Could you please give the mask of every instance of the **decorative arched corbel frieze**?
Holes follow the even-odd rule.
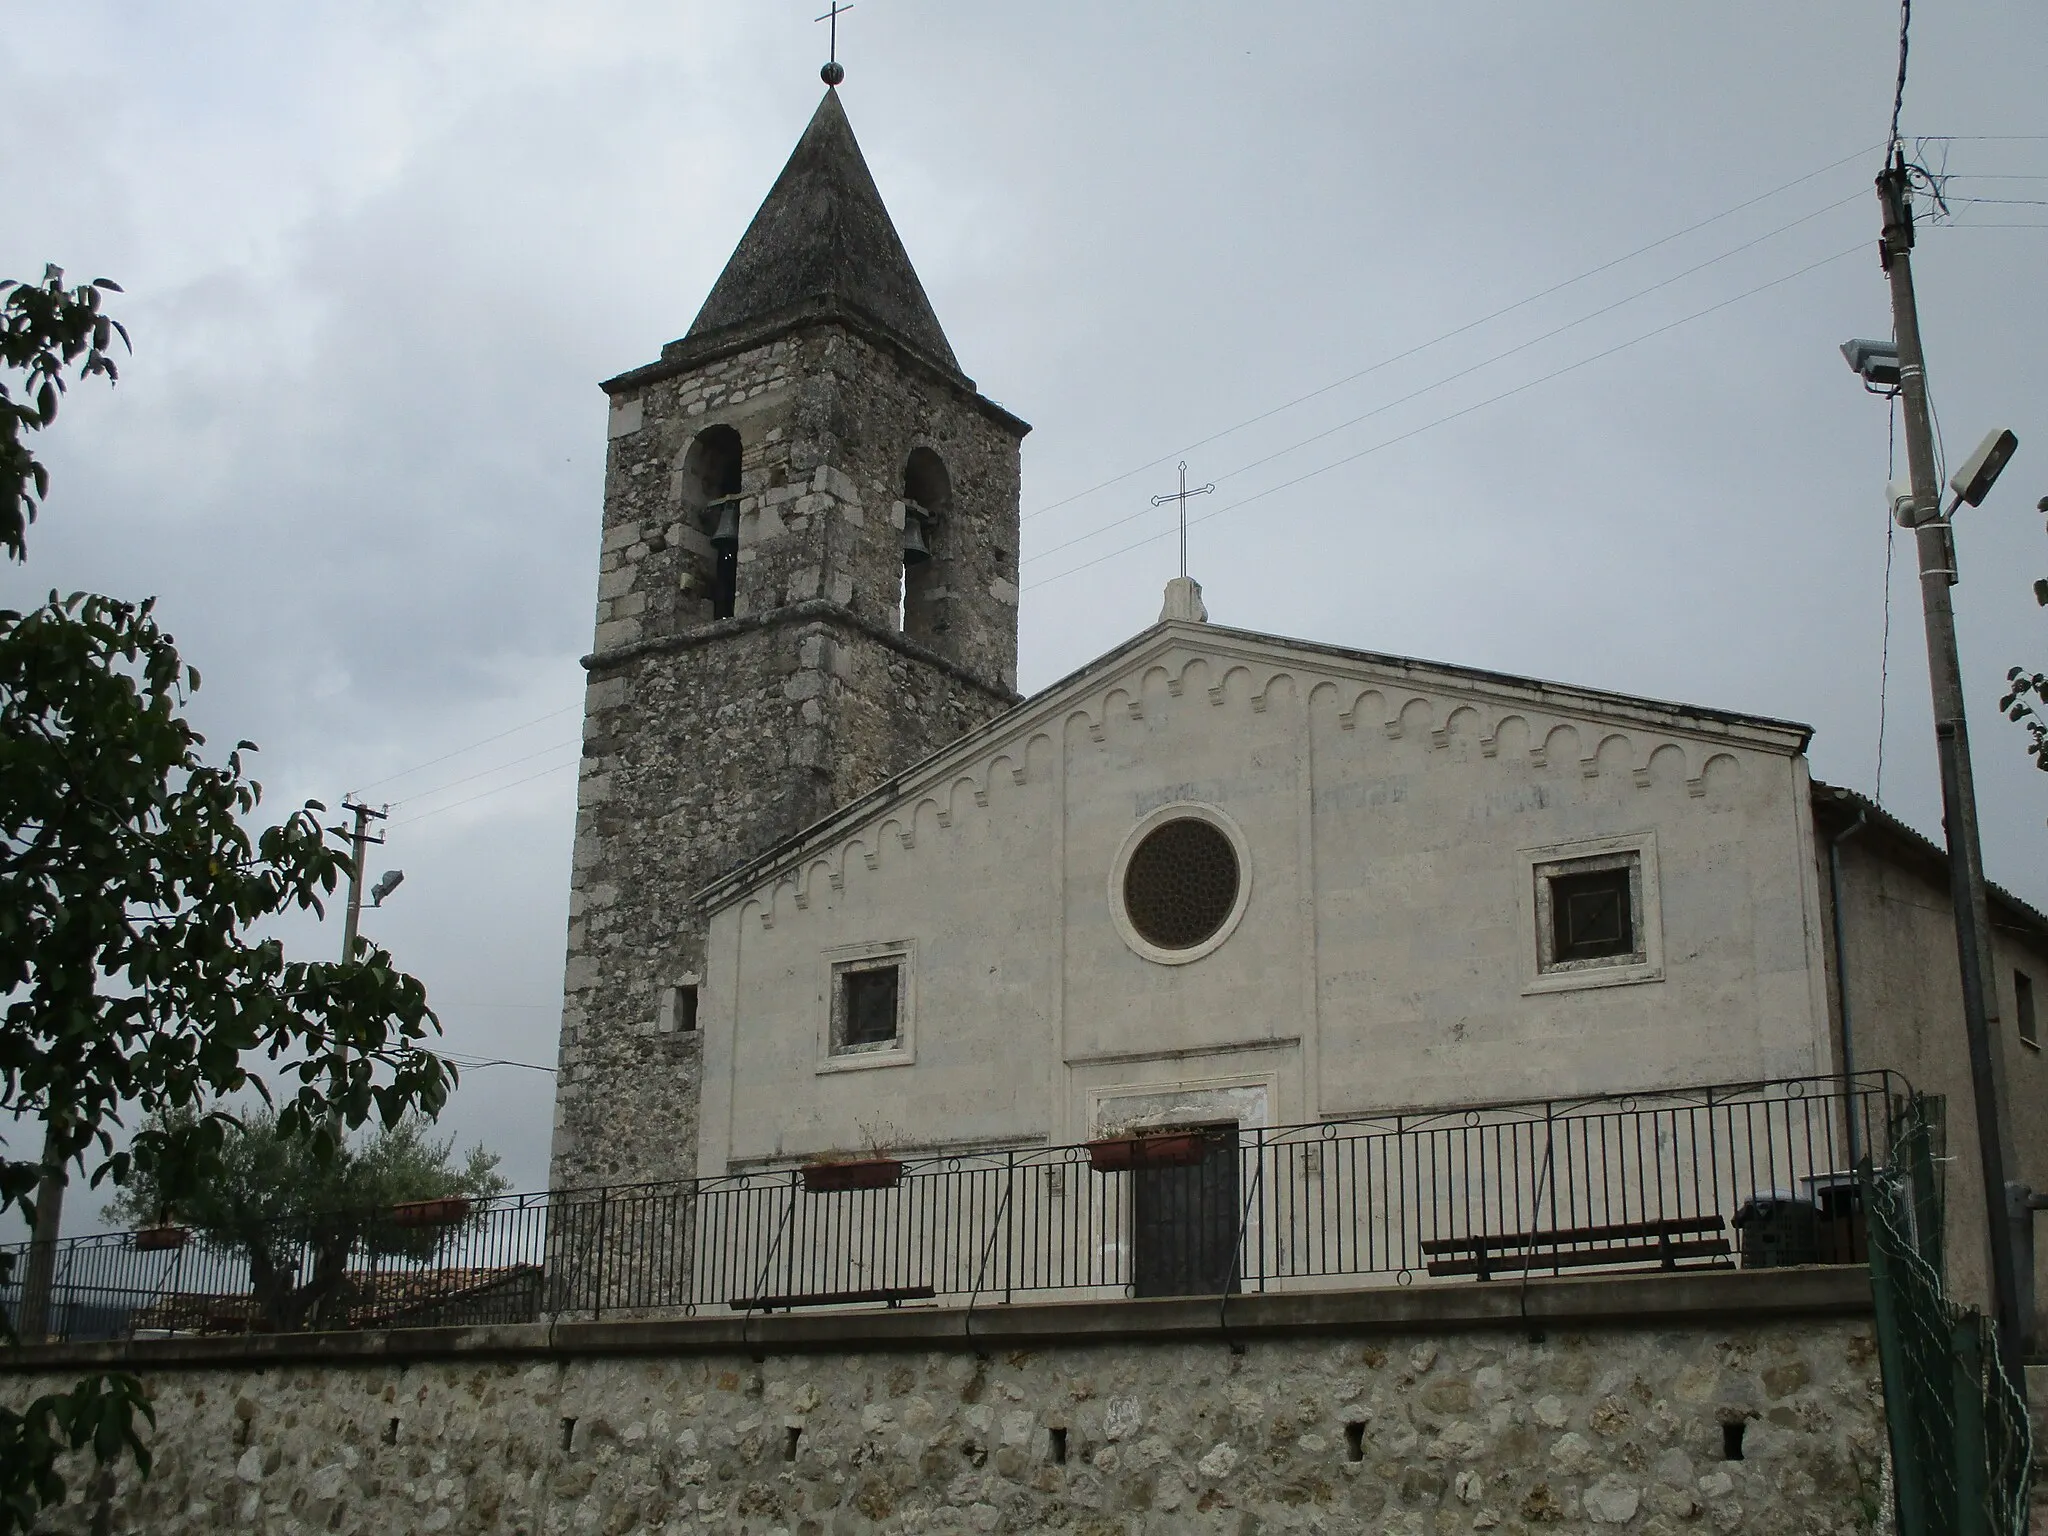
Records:
[[[1293,673],[1285,670],[1276,670],[1268,675],[1263,683],[1251,697],[1251,706],[1254,713],[1263,713],[1267,710],[1274,688],[1283,683],[1292,691],[1299,692],[1300,682]]]
[[[1207,693],[1212,706],[1221,706],[1227,701],[1229,685],[1232,679],[1241,673],[1249,682],[1253,677],[1251,669],[1243,664],[1236,664],[1227,668],[1223,675],[1208,687]]]
[[[1114,713],[1119,699],[1126,715],[1134,720],[1143,718],[1142,697],[1125,684],[1119,683],[1107,688],[1098,701],[1096,718],[1100,723],[1095,728],[1091,738],[1098,742],[1103,741],[1102,728]]]
[[[1447,749],[1455,736],[1469,732],[1481,736],[1486,734],[1485,721],[1479,709],[1469,704],[1460,703],[1451,706],[1442,724],[1431,730],[1432,745],[1440,749]]]
[[[1350,707],[1340,712],[1337,718],[1341,728],[1348,731],[1354,730],[1361,718],[1380,721],[1383,725],[1387,719],[1387,698],[1378,688],[1364,688],[1356,694]],[[1374,701],[1374,707],[1368,711],[1366,704],[1368,700]]]
[[[819,872],[823,872],[829,889],[836,889],[834,860],[829,855],[816,857],[806,861],[800,872],[800,879],[794,890],[795,907],[799,910],[807,910],[817,886]]]
[[[1496,717],[1490,728],[1480,739],[1481,754],[1488,758],[1495,758],[1499,755],[1502,736],[1510,725],[1519,725],[1526,740],[1534,737],[1529,719],[1519,712],[1509,711]]]
[[[1689,777],[1688,762],[1685,748],[1677,742],[1666,740],[1653,745],[1640,767],[1635,770],[1634,780],[1638,788],[1652,788],[1662,773],[1675,767],[1675,780],[1682,783]]]
[[[1715,751],[1707,755],[1697,775],[1687,780],[1688,794],[1695,798],[1704,797],[1711,786],[1710,781],[1717,766],[1726,763],[1728,767],[1726,771],[1740,777],[1741,765],[1735,754],[1725,751]]]
[[[1578,753],[1581,734],[1579,728],[1571,723],[1554,721],[1541,726],[1542,734],[1539,741],[1532,732],[1531,760],[1537,767],[1547,767],[1555,755],[1560,762],[1566,761]],[[1569,743],[1560,743],[1559,737],[1569,737]]]
[[[1587,778],[1597,778],[1601,772],[1601,756],[1611,742],[1621,743],[1621,755],[1625,761],[1633,756],[1631,739],[1623,732],[1610,731],[1596,737],[1590,751],[1582,753],[1579,764],[1581,775]]]

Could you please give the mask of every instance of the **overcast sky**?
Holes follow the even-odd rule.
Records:
[[[1190,556],[1218,622],[1811,722],[1816,777],[1875,789],[1885,600],[1887,410],[1843,368],[1839,341],[1890,332],[1871,184],[1891,107],[1898,17],[1888,4],[1437,4],[861,0],[842,22],[843,99],[900,232],[967,373],[1037,428],[1024,444],[1023,688],[1036,689],[1150,623],[1174,562],[1170,514],[1149,508],[1183,449],[1205,497]],[[8,5],[0,35],[0,273],[115,277],[136,349],[117,388],[76,387],[47,443],[54,493],[0,599],[19,607],[52,587],[150,595],[206,682],[195,709],[217,745],[254,738],[272,812],[353,789],[393,805],[385,866],[408,881],[366,928],[427,982],[455,1053],[554,1063],[581,681],[595,594],[607,376],[652,359],[691,319],[815,106],[826,32],[800,0],[222,4]],[[1903,125],[1956,198],[1954,228],[1925,228],[1916,259],[1931,377],[1952,460],[2002,424],[2023,444],[1993,500],[1962,518],[1959,614],[1992,876],[2048,905],[2048,786],[1995,708],[2006,665],[2048,663],[2048,629],[2029,592],[2048,555],[2035,501],[2048,491],[2048,6],[1981,1],[1918,7]],[[1894,572],[1884,803],[1939,836],[1918,594],[1904,542]],[[506,1066],[467,1073],[446,1124],[501,1149],[517,1186],[544,1184],[553,1078]],[[286,930],[309,953],[340,942],[333,922]]]

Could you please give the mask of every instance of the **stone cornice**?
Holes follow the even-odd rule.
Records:
[[[690,650],[749,632],[821,621],[859,634],[973,688],[1007,707],[1021,702],[1020,696],[983,678],[959,664],[893,630],[867,620],[847,608],[825,599],[811,599],[760,613],[723,620],[669,636],[634,642],[582,657],[580,665],[595,675],[648,657]]]
[[[982,414],[1020,439],[1031,431],[1031,425],[980,393],[971,377],[941,365],[881,323],[843,300],[828,297],[805,301],[751,323],[694,338],[686,338],[664,345],[660,359],[602,381],[601,387],[610,397],[691,372],[713,361],[768,344],[794,332],[821,325],[837,325],[893,355],[902,365],[968,400]]]
[[[96,1368],[128,1370],[209,1369],[243,1371],[281,1365],[357,1368],[451,1359],[541,1359],[823,1352],[974,1350],[1209,1340],[1237,1347],[1264,1339],[1304,1336],[1615,1329],[1869,1316],[1872,1304],[1868,1268],[1844,1267],[1703,1271],[1200,1297],[764,1315],[409,1329],[298,1335],[197,1336],[91,1344],[22,1346],[0,1351],[0,1373],[67,1373]]]

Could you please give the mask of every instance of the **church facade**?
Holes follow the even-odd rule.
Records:
[[[968,1156],[1185,1127],[1253,1131],[1409,1111],[1897,1070],[1948,1099],[1952,1145],[1973,1138],[1941,854],[1869,803],[1809,781],[1803,725],[1243,631],[1209,622],[1193,583],[1172,582],[1159,623],[1029,700],[1016,695],[1020,443],[1029,428],[963,374],[868,173],[836,93],[830,90],[689,332],[651,363],[609,381],[611,437],[575,849],[552,1177],[556,1189],[735,1176],[866,1154]],[[2027,1180],[2048,1185],[2048,1083],[2033,1017],[2035,979],[2048,979],[2048,920],[1996,891],[2001,1056]],[[1981,1224],[1968,1179],[1955,1180],[1957,1218]],[[1956,1279],[1967,1292],[1975,1259],[1960,1246]]]

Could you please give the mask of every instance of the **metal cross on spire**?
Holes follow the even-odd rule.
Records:
[[[1180,576],[1187,577],[1187,529],[1186,500],[1191,497],[1211,493],[1215,490],[1214,482],[1191,488],[1187,484],[1187,464],[1183,460],[1179,465],[1179,490],[1175,493],[1153,496],[1150,503],[1156,507],[1171,502],[1178,503],[1180,562]]]
[[[830,10],[814,20],[830,23],[828,63],[821,69],[821,77],[828,86],[834,87],[843,81],[845,72],[836,59],[836,25],[838,15],[853,8],[851,4],[841,5],[838,0],[833,0]]]

